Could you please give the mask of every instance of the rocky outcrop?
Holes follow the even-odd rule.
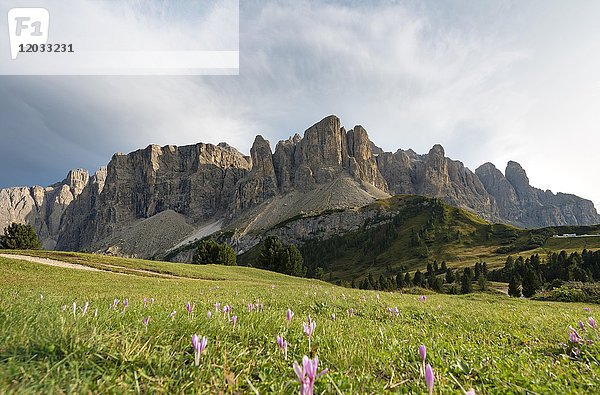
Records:
[[[356,178],[369,184],[383,191],[387,192],[388,186],[386,181],[380,172],[377,166],[376,157],[373,151],[374,145],[369,139],[367,132],[362,126],[358,125],[348,132],[346,136],[348,148],[348,167],[352,175]]]
[[[243,179],[239,181],[236,187],[235,198],[232,208],[232,216],[244,210],[258,205],[276,195],[278,192],[277,180],[273,163],[273,159],[269,142],[259,135],[255,139],[254,143],[251,149],[251,154],[252,168],[247,176]]]

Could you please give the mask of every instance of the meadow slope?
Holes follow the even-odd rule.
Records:
[[[300,387],[291,364],[310,352],[302,326],[309,314],[317,324],[310,346],[319,359],[319,369],[329,368],[329,372],[316,380],[315,393],[426,393],[418,350],[420,344],[427,346],[427,359],[436,374],[435,394],[461,393],[471,387],[479,394],[545,393],[600,393],[599,341],[581,346],[577,356],[564,347],[569,341],[569,328],[592,316],[600,319],[600,306],[518,300],[496,295],[476,294],[459,296],[429,295],[423,303],[418,296],[348,289],[313,280],[299,279],[247,267],[197,266],[80,254],[35,252],[53,258],[95,267],[105,271],[86,271],[47,266],[10,258],[0,258],[0,392],[85,393],[298,393]],[[209,339],[198,368],[194,364],[191,336],[196,333]],[[281,334],[289,344],[288,358],[277,348],[276,337]],[[230,314],[215,311],[215,302],[234,308]],[[156,277],[133,270],[172,274],[178,278]],[[290,324],[285,319],[288,307],[295,313]],[[588,325],[585,331],[595,341],[599,337]],[[185,310],[188,302],[195,306],[191,315]],[[235,326],[231,322],[232,315],[239,317]],[[387,311],[398,306],[398,314]]]

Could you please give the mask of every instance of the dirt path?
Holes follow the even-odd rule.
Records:
[[[45,258],[35,257],[23,255],[11,254],[0,254],[0,257],[11,259],[25,260],[30,262],[43,264],[51,266],[74,269],[92,271],[103,271],[98,269],[82,265],[69,263],[61,261]]]
[[[188,278],[167,274],[161,273],[140,269],[136,269],[100,263],[96,263],[96,265],[114,269],[119,269],[125,271],[136,272],[134,273],[127,273],[108,270],[104,270],[92,267],[52,259],[13,254],[0,254],[0,257],[12,259],[16,259],[58,267],[100,272],[106,272],[125,275],[136,275],[136,273],[149,275],[153,277],[157,277],[173,279],[186,279]]]

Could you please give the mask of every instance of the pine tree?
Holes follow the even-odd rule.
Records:
[[[212,239],[211,239],[201,241],[197,247],[193,257],[193,263],[198,264],[213,264],[232,265],[236,265],[236,254],[232,247],[225,243],[220,244]]]
[[[426,276],[429,277],[431,277],[434,273],[433,265],[430,263],[428,263],[427,266]]]
[[[423,276],[419,269],[415,273],[413,281],[414,286],[421,287],[423,284]]]
[[[270,270],[279,271],[279,266],[278,257],[283,246],[280,240],[277,236],[268,236],[265,240],[262,248],[257,259],[257,263],[258,263],[260,267]]]
[[[404,280],[404,274],[403,276],[402,272],[399,272],[396,277],[396,285],[398,289],[403,289],[405,285]]]
[[[522,282],[522,290],[523,296],[530,298],[530,297],[534,296],[537,291],[540,287],[540,282],[539,278],[533,269],[528,265],[525,268],[523,277]]]
[[[411,276],[409,272],[407,272],[404,278],[404,283],[406,287],[411,287],[412,285],[412,281]]]
[[[478,280],[481,273],[481,263],[477,262],[475,265],[475,272],[474,279],[477,280]]]
[[[304,261],[302,256],[300,252],[297,247],[293,244],[286,247],[282,247],[279,251],[276,258],[278,263],[279,268],[279,272],[290,275],[299,277],[303,277],[306,275],[307,269],[304,265]],[[324,279],[324,271],[321,267],[322,274]]]
[[[483,274],[481,274],[478,280],[478,284],[480,291],[487,291],[488,287],[488,282],[486,278]]]
[[[454,272],[451,268],[447,268],[446,273],[446,283],[450,284],[454,282],[456,280]]]
[[[461,284],[461,293],[463,294],[467,294],[472,292],[473,291],[472,286],[472,272],[470,268],[465,268],[463,272]]]
[[[434,280],[431,285],[431,288],[437,292],[442,292],[443,290],[443,281],[441,277],[435,277]]]
[[[33,227],[29,224],[23,224],[13,223],[4,229],[4,235],[0,235],[0,248],[11,249],[41,249],[41,244],[37,235]]]
[[[514,297],[520,297],[521,295],[521,280],[519,276],[517,275],[513,275],[510,280],[508,287],[508,295]]]
[[[372,274],[373,273],[369,273],[367,277],[368,282],[370,286],[371,287],[367,289],[377,289],[377,285],[375,280]]]
[[[504,269],[505,272],[509,274],[513,272],[514,268],[514,259],[512,256],[508,256],[505,262]]]
[[[441,267],[441,271],[442,273],[446,273],[448,268],[447,269],[447,265],[446,261],[442,261]]]

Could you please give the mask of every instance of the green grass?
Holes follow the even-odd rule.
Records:
[[[249,268],[170,264],[91,255],[49,253],[54,257],[100,267],[107,263],[129,269],[143,269],[185,277],[170,279],[105,272],[89,272],[47,266],[0,257],[0,393],[183,393],[298,393],[299,388],[291,364],[310,352],[301,325],[309,313],[318,324],[312,342],[321,367],[331,371],[317,380],[316,393],[425,393],[417,349],[420,344],[427,345],[428,359],[436,374],[436,394],[461,393],[460,387],[475,388],[478,394],[548,393],[600,393],[599,343],[582,348],[579,358],[566,355],[561,344],[568,341],[568,327],[589,316],[600,317],[600,306],[519,300],[486,294],[461,296],[429,295],[424,304],[414,295],[389,294],[340,288],[323,282],[294,278]],[[208,337],[208,346],[199,367],[194,367],[190,338],[194,332]],[[214,310],[214,302],[232,305],[240,320],[235,330],[222,313],[206,319],[206,310]],[[289,357],[286,361],[275,345],[276,335],[283,335],[289,343]],[[131,302],[125,313],[109,308],[115,298]],[[246,303],[259,301],[265,305],[262,312],[247,312]],[[188,319],[184,305],[189,301],[196,305],[194,316]],[[296,313],[289,328],[284,319],[287,307]],[[400,317],[389,316],[387,307],[399,307]],[[155,304],[144,308],[142,298],[155,298]],[[90,302],[88,313],[82,317],[81,305]],[[147,315],[151,317],[147,331],[142,322]],[[350,318],[346,312],[350,307],[357,313]],[[73,301],[79,306],[75,316],[72,311]],[[167,316],[176,309],[174,320]]]

